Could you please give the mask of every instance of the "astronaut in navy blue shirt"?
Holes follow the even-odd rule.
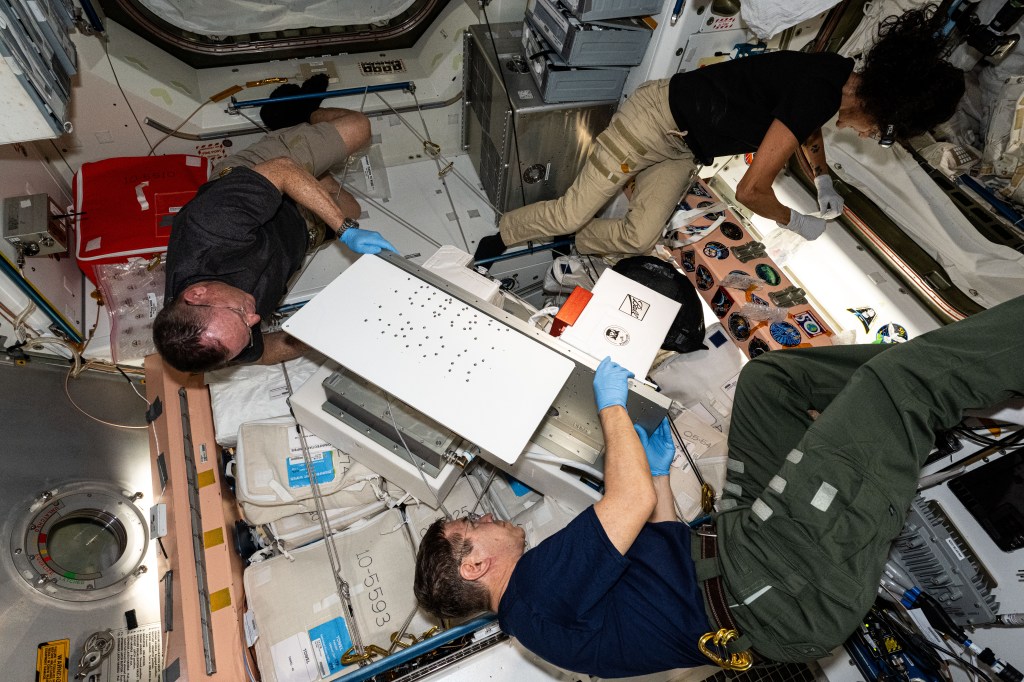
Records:
[[[524,554],[524,529],[487,516],[435,522],[423,538],[418,555],[415,591],[421,606],[441,617],[457,618],[481,611],[497,612],[502,630],[518,638],[524,646],[552,663],[571,670],[609,678],[708,664],[695,644],[709,626],[690,554],[690,530],[676,518],[668,474],[674,451],[667,419],[650,435],[633,424],[625,408],[630,373],[606,357],[597,370],[594,381],[595,396],[606,444],[604,497],[561,530]]]

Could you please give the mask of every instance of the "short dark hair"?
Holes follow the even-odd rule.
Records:
[[[893,124],[896,137],[909,137],[921,134],[952,117],[965,90],[964,72],[942,58],[945,47],[940,31],[944,23],[944,16],[938,13],[935,5],[931,4],[884,20],[878,27],[879,39],[866,55],[857,94],[863,110],[881,129]]]
[[[460,563],[473,549],[472,543],[456,531],[446,536],[445,527],[447,520],[442,518],[434,522],[427,530],[421,541],[417,554],[414,584],[414,594],[421,607],[438,618],[455,619],[468,617],[477,613],[490,610],[490,596],[487,588],[478,582],[464,579],[460,572]]]
[[[204,340],[202,336],[207,326],[207,316],[202,308],[187,305],[184,299],[179,298],[163,308],[154,319],[153,336],[158,352],[165,361],[177,370],[184,372],[206,372],[223,366],[230,359],[228,349],[215,340]]]

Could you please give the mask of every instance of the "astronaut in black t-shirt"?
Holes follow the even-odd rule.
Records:
[[[329,174],[330,169],[343,166],[350,154],[369,146],[370,122],[363,114],[346,109],[315,108],[311,111],[291,106],[260,112],[266,122],[282,126],[250,147],[216,164],[209,180],[175,217],[168,246],[165,305],[154,321],[154,340],[163,359],[180,371],[202,372],[230,364],[253,362],[271,364],[296,357],[307,348],[283,332],[263,335],[259,323],[273,312],[286,292],[289,278],[299,270],[307,253],[327,239],[335,238],[357,253],[364,254],[396,249],[378,233],[360,228],[355,220],[360,214],[359,204]]]
[[[509,245],[573,232],[579,253],[647,253],[656,244],[667,221],[700,164],[708,164],[717,156],[757,152],[737,188],[736,198],[748,208],[811,240],[824,233],[825,221],[842,214],[843,200],[833,187],[826,164],[820,127],[838,113],[837,128],[848,127],[887,146],[897,138],[918,135],[950,117],[964,91],[963,72],[941,59],[942,41],[936,38],[943,19],[931,6],[886,19],[880,28],[880,39],[866,56],[863,70],[854,73],[854,61],[832,53],[778,52],[732,60],[640,85],[624,102],[607,127],[596,139],[588,158],[571,187],[559,199],[539,202],[505,213],[499,221],[499,233],[480,240],[476,260],[497,256]],[[780,203],[771,187],[775,177],[798,148],[806,156],[815,179],[820,209],[819,215],[804,215]],[[631,208],[622,219],[593,218],[603,205],[632,180]]]

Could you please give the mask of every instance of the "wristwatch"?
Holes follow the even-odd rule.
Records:
[[[344,232],[350,228],[359,228],[359,224],[357,221],[347,217],[337,229],[337,237],[340,238],[344,233]]]

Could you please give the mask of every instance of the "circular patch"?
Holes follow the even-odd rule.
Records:
[[[743,232],[738,224],[728,221],[720,226],[721,233],[727,238],[734,241],[739,241],[743,239]]]
[[[734,304],[733,300],[724,287],[720,287],[710,302],[710,306],[713,312],[720,318],[724,317]]]
[[[890,344],[906,342],[909,338],[909,335],[906,329],[901,325],[897,323],[889,323],[882,326],[877,330],[874,343],[881,343]]]
[[[689,272],[694,272],[695,268],[695,253],[693,249],[682,251],[681,255],[680,264],[684,271]]]
[[[792,347],[798,345],[802,339],[800,332],[796,327],[787,322],[777,322],[770,325],[769,330],[772,337],[778,344],[788,347]]]
[[[704,213],[704,218],[712,221],[716,220],[725,214],[722,212],[710,212],[705,214]],[[711,201],[702,201],[697,204],[697,208],[703,209],[704,208],[709,208],[715,205],[715,202]]]
[[[755,358],[768,352],[771,350],[767,343],[763,339],[755,338],[749,342],[748,353],[751,359]]]
[[[698,289],[705,291],[711,289],[714,285],[714,280],[709,270],[704,265],[698,265],[696,269],[696,285]]]
[[[730,331],[737,341],[744,341],[749,338],[751,331],[749,323],[746,317],[738,313],[733,313],[729,318],[728,323]]]
[[[729,250],[725,245],[719,242],[711,241],[705,244],[702,251],[708,257],[723,260],[729,257]]]
[[[769,264],[762,263],[755,266],[755,275],[768,285],[775,286],[781,283],[781,277],[777,271]]]
[[[617,326],[610,326],[605,329],[604,333],[606,341],[615,346],[623,346],[629,343],[630,337],[626,330]]]

